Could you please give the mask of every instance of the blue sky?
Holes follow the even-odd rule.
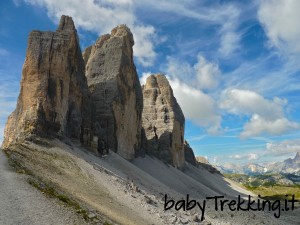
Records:
[[[279,161],[292,156],[300,149],[300,28],[298,24],[300,20],[300,1],[292,0],[232,1],[221,0],[217,1],[201,0],[154,0],[150,1],[142,0],[13,0],[0,2],[0,120],[0,142],[3,138],[3,130],[7,117],[15,108],[26,50],[28,34],[33,30],[55,30],[61,14],[72,16],[78,30],[82,49],[94,43],[99,35],[109,33],[111,29],[119,24],[127,24],[133,32],[135,41],[134,50],[135,62],[142,83],[150,73],[163,73],[167,75],[178,101],[182,108],[186,118],[185,136],[197,155],[205,156],[213,163],[233,162],[237,163]]]

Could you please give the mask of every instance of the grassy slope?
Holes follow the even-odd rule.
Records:
[[[258,195],[260,195],[264,198],[274,200],[283,200],[287,197],[285,196],[288,195],[287,198],[290,199],[292,198],[292,195],[295,195],[295,199],[299,199],[300,201],[300,185],[282,185],[278,184],[275,182],[265,182],[265,180],[270,178],[273,174],[265,175],[260,175],[252,176],[250,177],[255,177],[254,181],[249,181],[250,176],[242,174],[224,174],[224,176],[235,181],[240,183],[241,184],[246,188],[254,193]]]

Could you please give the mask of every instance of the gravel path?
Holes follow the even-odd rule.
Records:
[[[60,204],[58,200],[54,199],[50,199],[43,195],[43,194],[27,183],[25,175],[15,173],[9,166],[5,155],[0,149],[0,225],[7,225],[63,225],[86,224],[83,219],[78,216],[75,212],[71,212],[68,208]]]

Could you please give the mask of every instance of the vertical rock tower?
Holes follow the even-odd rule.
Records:
[[[129,28],[124,25],[120,25],[112,30],[111,34],[107,34],[100,37],[93,46],[89,47],[84,51],[83,55],[86,65],[86,75],[89,89],[91,93],[93,107],[92,111],[93,129],[93,146],[100,148],[108,148],[116,152],[126,159],[133,159],[140,148],[141,144],[141,122],[143,103],[141,87],[137,74],[133,59],[133,48],[134,43],[133,36]]]
[[[32,31],[29,36],[25,62],[23,67],[20,93],[15,111],[9,116],[5,130],[3,146],[5,148],[11,144],[19,141],[31,134],[47,134],[54,133],[88,140],[88,137],[84,137],[84,130],[88,136],[90,127],[89,93],[85,76],[84,64],[77,34],[72,18],[67,16],[62,16],[58,28],[55,32],[50,32]]]
[[[167,79],[164,75],[159,74],[157,75],[152,75],[147,78],[146,83],[143,87],[143,94],[144,102],[142,126],[145,132],[146,139],[146,150],[148,154],[152,154],[158,158],[179,168],[183,166],[185,160],[184,153],[184,127],[185,119],[181,109],[175,97],[174,97],[172,89]]]

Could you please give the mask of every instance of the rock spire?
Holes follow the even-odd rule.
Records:
[[[174,97],[172,89],[167,79],[164,75],[158,74],[156,75],[152,75],[147,78],[146,83],[143,87],[143,96],[144,102],[142,126],[145,132],[146,140],[146,152],[155,156],[158,158],[179,168],[183,166],[185,160],[184,153],[184,127],[185,119],[181,109],[175,97]]]
[[[9,116],[5,130],[3,146],[5,148],[11,144],[20,141],[30,135],[35,134],[40,135],[57,134],[70,136],[87,140],[90,126],[89,94],[86,82],[84,63],[79,45],[77,33],[72,18],[67,16],[62,16],[58,28],[55,32],[50,32],[32,31],[29,36],[25,62],[23,67],[20,93],[15,111]]]

